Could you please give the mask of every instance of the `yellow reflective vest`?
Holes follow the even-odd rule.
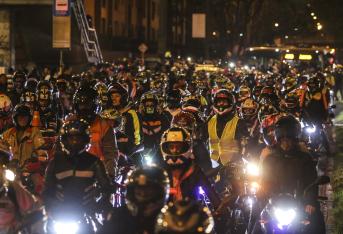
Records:
[[[239,149],[238,142],[235,138],[235,136],[237,125],[239,119],[236,114],[231,120],[227,122],[223,131],[221,138],[218,137],[217,132],[217,115],[215,115],[208,121],[208,126],[209,142],[211,158],[216,161],[220,161],[224,165],[228,163],[232,158],[235,154],[239,153]]]

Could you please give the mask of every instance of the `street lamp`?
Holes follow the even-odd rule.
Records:
[[[242,36],[245,34],[241,33],[239,35],[240,37],[244,37]]]
[[[313,16],[313,20],[317,20],[317,16]]]
[[[318,31],[322,30],[323,26],[319,23],[317,23],[317,29]]]
[[[285,39],[288,39],[290,37],[287,35],[285,35]]]
[[[315,13],[313,12],[312,11],[311,16],[315,16]]]
[[[276,27],[279,27],[279,24],[277,22],[273,25]]]

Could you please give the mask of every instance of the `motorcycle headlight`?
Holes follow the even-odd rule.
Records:
[[[293,222],[296,216],[296,212],[295,209],[289,209],[287,210],[279,208],[275,208],[274,210],[274,214],[276,219],[278,223],[278,227],[281,229],[285,226],[287,226]]]
[[[15,179],[15,173],[12,171],[8,169],[6,169],[5,172],[5,178],[9,181],[14,181]]]
[[[311,134],[315,133],[316,129],[316,127],[314,126],[312,127],[306,127],[305,131],[309,134]]]
[[[56,233],[57,234],[76,234],[79,228],[79,224],[76,222],[55,222],[54,225],[54,230]]]
[[[247,174],[253,176],[259,176],[260,174],[260,169],[258,165],[254,163],[250,163],[250,161],[247,165],[246,170]]]
[[[250,190],[252,193],[256,193],[260,187],[260,185],[256,182],[252,182],[250,185]]]
[[[145,165],[150,166],[156,165],[155,164],[153,158],[151,155],[145,155],[144,158]]]

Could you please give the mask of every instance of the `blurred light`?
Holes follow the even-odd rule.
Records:
[[[300,54],[299,56],[299,60],[312,60],[312,55],[308,54]]]
[[[313,16],[313,20],[317,20],[317,16]]]
[[[230,62],[229,65],[230,68],[234,68],[235,66],[236,65],[232,62]]]
[[[182,59],[181,58],[180,54],[179,56],[177,56],[178,59]]]
[[[298,28],[294,28],[294,31],[298,31],[299,29]]]
[[[226,33],[229,34],[232,32],[229,30],[227,30]]]
[[[199,194],[202,195],[206,195],[206,194],[202,187],[200,186],[199,185],[198,190]]]
[[[249,51],[253,51],[254,49],[253,48],[249,48]]]
[[[275,48],[275,52],[277,52],[281,51],[277,48],[276,50]]]
[[[281,228],[284,226],[287,226],[292,223],[296,216],[296,211],[293,209],[285,210],[278,208],[274,208],[274,213],[275,217],[278,222],[278,227]]]
[[[293,60],[294,58],[294,54],[285,54],[285,59],[289,60]]]
[[[187,57],[187,61],[190,62],[192,61],[192,58],[191,57]]]
[[[331,49],[330,52],[330,54],[334,54],[335,53],[335,49]]]
[[[15,177],[15,173],[12,171],[8,169],[6,169],[5,172],[5,178],[10,181],[14,181]]]
[[[239,36],[242,37],[245,35],[242,33],[240,33]]]
[[[318,31],[322,30],[323,26],[321,24],[317,24],[317,30],[320,30]]]
[[[211,35],[216,36],[217,33],[215,31],[211,33],[213,34]]]
[[[290,50],[288,49],[286,50],[287,54]]]
[[[244,68],[245,70],[249,70],[249,66],[247,65],[245,65]]]
[[[311,16],[315,16],[315,13],[313,12],[312,11]]]
[[[289,38],[288,35],[285,35],[285,39],[288,39]]]
[[[314,52],[318,54],[320,52],[317,50]]]
[[[275,27],[279,27],[279,23],[276,22],[274,25]]]

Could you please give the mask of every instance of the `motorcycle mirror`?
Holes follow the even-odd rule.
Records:
[[[323,176],[318,177],[315,182],[316,185],[322,185],[330,183],[330,177],[328,176],[323,175]]]

